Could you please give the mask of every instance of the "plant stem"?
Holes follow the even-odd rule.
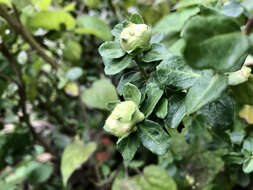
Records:
[[[137,58],[136,57],[135,61],[139,69],[146,81],[148,80],[149,76],[147,72],[145,70],[141,65],[139,62],[139,59]]]
[[[35,50],[37,53],[39,55],[47,62],[52,65],[55,69],[58,68],[58,64],[50,57],[46,54],[44,50],[40,45],[30,33],[21,23],[19,20],[19,18],[14,17],[9,14],[7,9],[3,6],[5,5],[0,4],[0,16],[4,18],[12,28],[22,36],[24,40],[28,42],[30,44],[31,48]],[[15,15],[17,16],[18,15],[15,11]]]
[[[79,100],[79,101],[81,108],[81,109],[83,113],[83,117],[85,124],[85,129],[86,139],[88,142],[91,138],[90,129],[90,125],[88,120],[88,116],[86,107],[82,100],[81,95],[81,91],[79,83],[78,86],[79,96],[78,94],[79,98],[78,96]]]
[[[251,17],[249,21],[247,23],[244,31],[247,36],[251,31],[253,27],[253,17]]]
[[[115,16],[117,17],[117,13],[115,8],[112,2],[112,0],[108,0],[108,4],[110,8],[114,15]]]
[[[18,93],[20,97],[19,103],[23,114],[21,118],[21,119],[28,127],[35,141],[36,141],[44,147],[46,151],[50,153],[55,156],[56,156],[55,152],[54,151],[51,147],[46,141],[46,140],[36,133],[36,132],[30,121],[30,118],[28,112],[27,114],[26,100],[27,102],[26,93],[26,88],[25,83],[23,80],[21,71],[19,69],[15,59],[14,58],[10,53],[6,46],[5,46],[2,44],[0,44],[0,50],[2,53],[8,60],[14,70],[15,71],[18,78]]]

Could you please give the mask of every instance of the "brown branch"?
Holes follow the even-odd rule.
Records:
[[[251,31],[253,27],[253,18],[252,16],[248,22],[247,22],[244,32],[247,36]]]
[[[4,18],[12,28],[22,36],[24,40],[28,42],[30,44],[31,48],[35,50],[37,53],[39,55],[47,62],[52,65],[55,69],[58,68],[58,64],[50,57],[46,54],[44,50],[31,34],[19,21],[19,18],[14,17],[9,14],[7,9],[3,6],[5,5],[0,4],[0,16]],[[18,14],[16,11],[16,9],[15,10],[14,8],[15,12],[16,17]]]
[[[18,78],[18,93],[20,97],[20,99],[19,103],[22,110],[23,116],[22,114],[21,121],[25,123],[26,123],[35,141],[36,141],[44,147],[46,151],[50,153],[55,156],[56,156],[55,152],[54,151],[51,147],[46,141],[46,140],[39,135],[35,132],[34,128],[31,123],[30,120],[29,114],[27,113],[26,102],[27,101],[26,94],[26,88],[24,80],[23,82],[22,74],[19,69],[15,59],[14,58],[10,53],[7,48],[7,47],[2,44],[0,44],[0,50],[2,53],[8,60],[14,70],[15,71]]]

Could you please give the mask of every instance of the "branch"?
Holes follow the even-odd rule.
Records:
[[[247,23],[245,29],[245,31],[244,31],[247,36],[251,31],[253,27],[253,17],[251,17],[249,21]]]
[[[35,50],[37,53],[39,55],[47,62],[52,65],[55,69],[58,68],[58,64],[50,57],[46,54],[44,50],[40,45],[30,33],[19,21],[19,19],[9,14],[7,9],[1,4],[0,5],[0,16],[2,16],[14,30],[20,34],[23,38],[26,41],[30,44],[31,48]],[[15,10],[15,15],[19,15],[16,12]]]
[[[88,120],[88,116],[87,112],[86,107],[81,98],[81,91],[79,83],[78,85],[79,93],[79,98],[78,96],[79,100],[79,101],[83,114],[83,118],[85,122],[85,126],[86,124],[85,128],[87,136],[86,135],[87,140],[90,140],[91,135],[90,134],[90,125]]]
[[[18,84],[19,88],[18,89],[18,93],[20,97],[20,99],[19,103],[22,110],[23,115],[22,118],[21,118],[24,123],[26,123],[34,139],[35,140],[45,148],[45,150],[55,156],[57,155],[55,153],[49,144],[47,143],[45,139],[44,139],[35,132],[34,128],[31,123],[30,120],[29,114],[27,113],[26,102],[27,101],[26,94],[26,88],[24,80],[23,82],[22,74],[19,69],[17,64],[14,58],[10,53],[7,48],[2,44],[0,44],[0,50],[4,56],[8,59],[9,62],[12,66],[18,78]]]
[[[109,7],[113,13],[114,15],[114,17],[115,15],[117,19],[117,13],[115,8],[112,2],[112,0],[108,0],[108,3]]]

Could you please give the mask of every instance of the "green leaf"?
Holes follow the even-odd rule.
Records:
[[[181,0],[180,2],[179,0],[179,4],[178,2],[175,7],[176,9],[180,9],[192,6],[195,6],[203,3],[203,0]]]
[[[244,133],[239,131],[236,131],[229,134],[230,135],[230,139],[233,144],[238,144],[239,146],[242,142],[245,136],[245,134]]]
[[[194,68],[199,69],[213,69],[217,71],[228,72],[234,71],[239,69],[243,65],[242,57],[244,57],[247,52],[249,48],[249,41],[247,36],[241,33],[240,28],[236,21],[229,17],[222,15],[215,14],[215,15],[212,14],[208,16],[196,16],[190,19],[187,23],[182,32],[182,35],[186,42],[186,46],[184,50],[184,56],[186,63]]]
[[[246,173],[251,173],[253,170],[253,159],[252,158],[248,158],[244,160],[243,165],[243,171]]]
[[[185,46],[185,40],[181,38],[179,39],[169,47],[169,51],[170,51],[175,55],[183,56],[181,55],[183,55],[183,51]]]
[[[105,41],[110,41],[112,38],[109,25],[107,24],[102,20],[96,16],[92,16],[84,15],[83,16],[79,16],[77,19],[77,28],[75,31],[76,33],[81,34],[91,34],[96,36],[100,38]]]
[[[185,94],[183,93],[179,94],[176,94],[172,96],[168,99],[168,112],[167,117],[165,121],[166,125],[171,128],[177,128],[180,123],[183,119],[186,114],[185,103]]]
[[[37,6],[38,6],[40,10],[48,10],[51,4],[51,0],[39,0],[38,4],[37,2]]]
[[[123,88],[126,83],[130,83],[133,84],[139,88],[137,89],[141,89],[141,88],[145,82],[144,78],[143,77],[140,72],[135,72],[131,71],[131,72],[126,73],[122,75],[118,84],[117,89],[118,92],[121,97],[123,94]]]
[[[156,43],[157,44],[161,42],[164,38],[165,37],[164,33],[163,33],[159,32],[161,33],[156,33],[152,35],[150,42],[152,44]]]
[[[135,154],[139,147],[140,143],[140,142],[136,133],[132,133],[127,137],[123,139],[117,144],[117,148],[118,150],[121,154],[124,160],[124,161],[128,161],[128,162],[132,160],[133,159]]]
[[[168,15],[164,17],[154,26],[153,31],[154,32],[162,32],[165,34],[167,34],[171,32],[179,32],[182,28],[184,26],[185,22],[189,20],[189,18],[197,14],[200,10],[199,8],[193,7],[195,8],[184,9],[184,10],[173,13],[171,13]]]
[[[203,74],[203,75],[189,90],[187,94],[185,102],[187,113],[187,114],[191,114],[199,109],[203,106],[217,99],[225,90],[227,86],[227,77],[223,75],[215,74],[214,75],[212,71],[208,71]]]
[[[183,59],[181,57],[177,56],[170,56],[170,57],[162,61],[156,68],[156,74],[155,76],[158,82],[163,85],[168,86],[173,86],[178,87],[184,89],[186,89],[192,86],[195,82],[201,78],[201,75],[195,71],[189,66],[185,64]]]
[[[151,186],[152,188],[149,189],[160,190],[177,190],[177,186],[173,179],[169,176],[168,177],[168,173],[166,170],[155,165],[150,165],[146,167],[145,167],[143,172],[144,176],[144,177]]]
[[[65,45],[63,52],[63,55],[64,59],[65,59],[72,62],[76,62],[80,60],[82,55],[82,47],[78,42],[74,41],[68,41]]]
[[[110,42],[106,42],[102,44],[99,48],[99,52],[102,57],[108,58],[110,59],[119,58],[125,55],[125,51],[122,49],[121,48],[120,44],[118,42],[114,41],[108,41]]]
[[[29,173],[28,177],[28,181],[32,184],[35,184],[42,183],[48,180],[51,175],[53,171],[53,167],[52,164],[45,164],[39,163],[37,167]]]
[[[168,152],[170,141],[170,137],[162,128],[159,124],[149,120],[146,120],[138,125],[137,127],[138,131],[138,136],[140,139],[143,145],[152,152],[158,155],[162,155]]]
[[[244,8],[252,14],[253,14],[253,2],[250,0],[242,0],[242,3],[241,3]]]
[[[103,110],[107,110],[107,104],[118,100],[118,96],[115,88],[111,82],[109,80],[105,79],[101,79],[96,81],[92,84],[91,88],[84,90],[83,94],[82,95],[82,101],[88,106],[92,108],[102,109]]]
[[[121,38],[120,37],[120,35],[122,31],[123,30],[125,25],[128,24],[128,21],[124,21],[124,22],[118,24],[114,26],[115,27],[111,30],[111,34],[117,39]]]
[[[71,81],[72,81],[76,80],[82,76],[83,72],[81,68],[79,67],[73,67],[69,69],[66,74],[66,78]]]
[[[228,2],[228,3],[224,5],[222,12],[224,15],[232,17],[236,17],[235,18],[240,16],[243,12],[244,10],[240,5],[240,3],[234,2]]]
[[[76,2],[71,2],[73,3],[68,4],[65,6],[64,6],[63,10],[69,12],[70,11],[74,11],[75,10]]]
[[[104,61],[105,68],[104,70],[106,75],[114,75],[122,71],[126,68],[132,63],[132,59],[130,55],[125,55],[124,57],[117,59],[109,59],[103,58],[103,63]]]
[[[129,20],[131,20],[129,21],[135,24],[144,24],[144,21],[141,15],[137,13],[133,14],[132,14]]]
[[[146,53],[145,54],[142,60],[145,62],[150,62],[162,60],[169,56],[171,54],[166,47],[162,44],[153,43],[151,46],[151,49]]]
[[[247,138],[248,139],[244,140],[242,151],[245,152],[245,151],[249,153],[251,155],[253,152],[253,138],[249,138],[251,137]]]
[[[236,101],[242,104],[246,104],[253,105],[253,76],[252,73],[248,79],[248,81],[243,83],[236,86],[232,86],[232,94]]]
[[[0,0],[0,4],[1,3],[8,5],[10,8],[11,6],[11,0]]]
[[[146,118],[152,113],[156,105],[164,93],[162,89],[161,90],[157,84],[153,82],[149,82],[146,87],[145,93],[146,97],[144,103],[142,105],[141,110],[144,114]]]
[[[66,28],[68,30],[74,29],[76,22],[74,18],[71,14],[64,11],[59,10],[55,11],[42,11],[37,13],[32,17],[31,17],[29,21],[29,25],[34,28],[41,28],[49,30],[60,30],[63,24]]]
[[[203,115],[208,123],[213,127],[220,130],[225,130],[233,126],[234,110],[233,102],[232,99],[227,96],[223,96],[216,101],[206,105],[200,110],[202,115]]]
[[[126,83],[123,88],[123,95],[125,100],[129,100],[134,102],[138,105],[140,104],[141,98],[141,93],[138,88],[134,85],[130,83]]]
[[[168,99],[164,98],[162,98],[158,104],[156,108],[156,116],[159,118],[164,119],[166,116],[168,112]]]
[[[92,154],[93,154],[96,149],[96,145],[97,146],[95,142],[89,142],[88,144],[84,144],[81,140],[76,139],[73,143],[69,144],[64,150],[61,161],[61,171],[63,179],[64,186],[66,186],[68,180],[71,175],[76,169],[80,168],[83,163],[87,161]]]

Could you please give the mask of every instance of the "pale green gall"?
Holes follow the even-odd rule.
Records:
[[[126,102],[122,102],[115,107],[111,114],[107,119],[105,123],[104,129],[108,132],[118,137],[121,137],[130,132],[136,124],[144,120],[144,115],[139,109],[136,103],[132,101],[124,101]]]
[[[141,51],[145,51],[149,49],[150,47],[150,42],[152,34],[151,27],[145,24],[138,24],[130,23],[128,26],[123,29],[120,35],[120,43],[123,50],[124,50],[128,53],[130,53],[137,49],[140,49]]]

